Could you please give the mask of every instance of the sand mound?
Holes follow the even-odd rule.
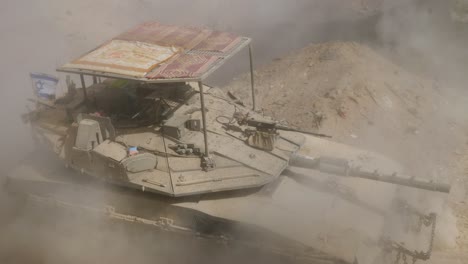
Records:
[[[437,117],[437,113],[443,100],[434,81],[426,80],[407,72],[370,48],[353,42],[335,42],[311,45],[284,58],[275,60],[270,64],[258,69],[255,73],[258,109],[262,108],[265,114],[286,122],[293,126],[312,131],[330,134],[337,140],[382,152],[394,158],[400,157],[403,152],[405,157],[398,161],[414,166],[416,162],[424,164],[440,154],[428,152],[421,155],[421,145],[427,145],[428,139],[438,133],[440,125],[433,122]],[[249,104],[249,76],[245,75],[236,79],[225,87]]]
[[[355,43],[325,43],[307,47],[282,59],[278,59],[269,65],[256,71],[257,93],[258,108],[263,108],[266,115],[271,115],[280,120],[285,120],[291,124],[305,129],[316,130],[332,134],[337,137],[359,132],[362,128],[381,122],[387,123],[392,130],[409,130],[412,123],[415,127],[421,118],[420,113],[430,113],[437,109],[436,105],[439,100],[439,96],[434,88],[434,83],[419,78],[406,72],[381,56],[368,47]],[[248,103],[248,76],[244,76],[226,86]]]
[[[448,107],[437,83],[417,76],[396,65],[369,47],[355,43],[334,42],[312,45],[281,59],[277,59],[270,64],[258,69],[255,73],[258,106],[265,114],[302,129],[333,135],[334,140],[380,152],[402,163],[412,175],[429,178],[436,181],[456,178],[458,173],[454,165],[454,150],[458,149],[464,135],[463,130],[444,112]],[[250,100],[249,91],[249,76],[245,75],[236,79],[226,87],[248,104]],[[439,244],[450,247],[455,246],[454,235],[439,236]]]

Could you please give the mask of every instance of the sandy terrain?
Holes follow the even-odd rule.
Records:
[[[435,257],[431,263],[466,263],[466,256],[459,252],[468,252],[468,203],[465,195],[468,167],[466,92],[462,89],[466,80],[466,49],[462,35],[448,29],[432,17],[438,10],[403,4],[403,18],[389,11],[380,17],[374,15],[388,5],[403,1],[343,0],[329,0],[271,1],[201,1],[188,4],[183,0],[171,1],[144,0],[136,1],[71,1],[47,0],[40,3],[32,1],[6,1],[0,11],[0,30],[2,37],[0,77],[2,81],[0,119],[3,125],[0,142],[3,152],[0,163],[3,169],[13,166],[32,148],[28,128],[18,119],[27,97],[31,95],[28,73],[35,70],[53,74],[55,67],[77,56],[121,31],[145,20],[159,20],[167,23],[204,25],[218,29],[234,31],[254,38],[257,90],[260,106],[266,113],[297,127],[330,134],[338,141],[382,152],[405,165],[413,173],[435,179],[439,177],[450,180],[455,184],[448,203],[456,216],[459,232],[456,236],[440,237]],[[219,247],[216,253],[193,240],[160,241],[150,237],[132,239],[113,229],[101,232],[105,228],[89,222],[73,222],[71,229],[85,227],[78,237],[71,236],[70,226],[60,222],[38,220],[27,214],[18,220],[2,227],[0,241],[0,263],[81,263],[85,262],[116,263],[140,262],[150,263],[157,259],[165,263],[240,262],[242,253],[234,252],[232,259]],[[210,82],[219,85],[226,84],[227,77],[244,72],[245,61],[234,59],[233,64]],[[248,76],[241,76],[225,87],[244,97]],[[194,254],[181,254],[180,247]],[[271,263],[271,257],[266,256],[263,262]],[[0,206],[7,201],[0,196]]]
[[[429,78],[413,74],[391,62],[376,50],[364,45],[353,42],[332,42],[311,45],[289,55],[259,69],[255,73],[257,85],[258,108],[267,115],[301,129],[333,135],[334,140],[384,153],[403,164],[415,175],[431,179],[435,181],[449,179],[454,185],[446,205],[453,209],[458,220],[456,225],[459,231],[449,235],[447,230],[456,228],[454,223],[439,227],[447,232],[439,235],[438,250],[453,250],[463,252],[468,250],[467,206],[465,192],[468,182],[466,175],[466,131],[468,123],[465,117],[457,117],[455,104],[463,104],[464,100],[455,100],[443,92],[443,84]],[[249,84],[249,75],[243,75],[232,82],[225,87],[247,103],[250,103]]]

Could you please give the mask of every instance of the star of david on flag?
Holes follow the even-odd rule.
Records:
[[[55,100],[56,96],[56,90],[59,79],[51,75],[46,74],[42,73],[30,73],[30,78],[31,76],[34,91],[36,95],[39,99],[51,100]]]

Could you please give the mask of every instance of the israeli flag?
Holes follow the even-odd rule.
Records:
[[[42,73],[30,73],[30,78],[31,76],[34,91],[36,95],[39,99],[51,100],[55,100],[56,96],[56,90],[59,79],[51,75],[46,74]]]

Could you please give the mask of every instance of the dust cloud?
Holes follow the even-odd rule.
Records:
[[[430,207],[434,211],[441,214],[436,243],[438,247],[451,248],[458,246],[464,247],[466,243],[461,237],[466,237],[466,231],[462,224],[457,225],[457,220],[455,216],[466,214],[466,209],[460,209],[458,203],[465,204],[467,189],[465,157],[467,120],[466,115],[467,81],[466,70],[468,55],[465,45],[468,39],[468,29],[465,24],[454,19],[453,13],[456,8],[463,10],[456,2],[466,5],[466,1],[444,1],[420,0],[418,1],[384,1],[382,16],[377,26],[381,47],[390,54],[390,58],[414,73],[434,81],[434,89],[442,96],[441,103],[436,110],[419,128],[421,132],[420,139],[417,145],[401,147],[401,156],[407,158],[414,168],[418,168],[417,172],[425,174],[429,177],[449,180],[452,184],[452,190],[448,202],[429,196],[424,196],[426,206]],[[405,156],[405,152],[412,153],[410,158]]]
[[[166,23],[182,25],[199,25],[221,30],[233,31],[253,38],[255,62],[257,66],[269,63],[274,59],[312,43],[320,43],[328,41],[355,41],[375,47],[387,54],[388,58],[419,74],[432,76],[437,82],[448,85],[439,88],[451,98],[466,94],[464,89],[467,52],[459,29],[453,31],[453,23],[447,19],[449,8],[441,1],[415,1],[275,0],[203,0],[193,1],[131,0],[73,1],[48,0],[42,1],[8,0],[3,2],[0,11],[0,31],[1,35],[0,56],[0,119],[2,126],[0,141],[2,153],[0,157],[0,169],[6,172],[34,149],[28,127],[21,122],[20,114],[26,112],[25,105],[32,93],[29,72],[38,71],[55,75],[55,68],[87,51],[124,30],[144,21],[157,20]],[[175,239],[167,235],[156,238],[142,229],[135,235],[114,227],[110,228],[102,221],[85,221],[85,225],[78,218],[57,216],[57,220],[43,219],[36,219],[36,214],[19,212],[21,217],[5,224],[9,228],[2,228],[1,254],[5,263],[76,263],[83,262],[126,263],[130,260],[141,263],[152,262],[157,259],[173,263],[198,262],[228,262],[241,261],[243,252],[226,253],[222,246],[204,245],[189,239]],[[247,67],[245,58],[236,58],[231,65],[209,81],[215,85],[224,85],[231,77],[246,71]],[[453,237],[457,235],[451,214],[447,212],[448,218],[442,244],[453,246]],[[440,110],[455,120],[466,121],[462,114],[466,109],[462,107],[453,108],[448,104]],[[442,146],[446,143],[445,133],[437,133],[435,138],[432,134],[419,144],[430,143]],[[435,131],[440,131],[438,120],[425,126]],[[437,211],[446,210],[446,204],[431,203]],[[465,136],[464,132],[455,139],[451,137],[450,145],[455,145]],[[12,207],[3,198],[1,207]],[[441,159],[442,154],[434,154],[433,160]],[[271,261],[266,255],[261,261]],[[249,258],[250,263],[259,259]],[[15,212],[14,206],[7,212]],[[61,219],[72,221],[65,224]]]
[[[311,42],[343,37],[352,38],[363,29],[357,27],[353,27],[353,23],[361,23],[362,18],[345,5],[341,6],[345,1],[288,1],[276,0],[267,2],[259,0],[253,1],[185,1],[181,0],[167,1],[148,0],[132,1],[121,0],[87,1],[68,1],[48,0],[42,2],[22,0],[2,2],[0,31],[2,35],[1,63],[2,101],[0,115],[3,124],[1,146],[9,151],[2,153],[2,167],[8,166],[21,158],[23,154],[32,148],[28,130],[20,121],[19,114],[25,112],[26,99],[32,95],[29,72],[37,71],[56,75],[55,68],[93,48],[98,44],[139,23],[151,20],[156,20],[166,23],[184,25],[200,25],[222,30],[229,30],[254,38],[256,64],[262,64]],[[245,60],[239,58],[223,73],[213,81],[218,84],[222,84],[224,79],[246,70]]]

